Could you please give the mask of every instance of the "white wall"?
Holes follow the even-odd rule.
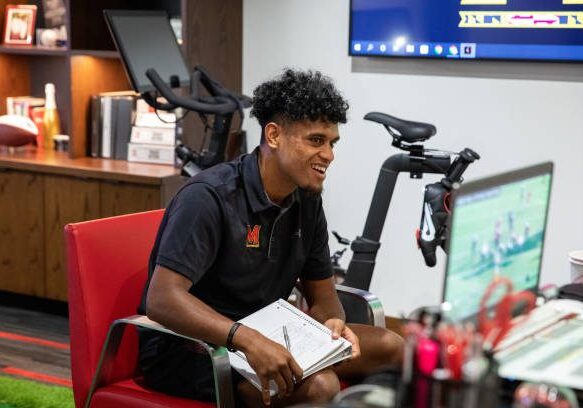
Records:
[[[380,167],[385,158],[396,152],[385,130],[379,125],[361,119],[368,111],[379,111],[407,119],[428,122],[437,126],[438,133],[427,145],[453,150],[471,147],[482,155],[482,159],[470,167],[466,175],[467,180],[546,160],[553,160],[556,167],[544,260],[542,281],[563,284],[569,279],[566,255],[569,250],[583,247],[583,88],[582,82],[478,78],[447,76],[354,72],[351,58],[347,56],[349,1],[345,0],[244,0],[243,89],[249,95],[255,86],[287,67],[312,68],[321,70],[332,78],[350,102],[349,123],[341,128],[341,142],[337,145],[336,159],[328,173],[324,198],[329,227],[352,239],[361,233]],[[418,182],[402,175],[397,185],[382,238],[371,290],[380,296],[386,312],[392,315],[409,311],[418,306],[437,303],[441,297],[444,253],[439,253],[440,264],[431,269],[425,266],[414,242],[413,231],[419,225],[423,185],[439,178],[430,176]],[[258,143],[260,129],[252,118],[246,122],[251,147]],[[373,61],[376,66],[386,64],[380,71],[391,71],[391,62]],[[485,66],[504,69],[504,63]],[[347,253],[344,262],[348,262],[351,255]],[[561,66],[546,64],[551,69]],[[338,246],[331,241],[332,250]]]

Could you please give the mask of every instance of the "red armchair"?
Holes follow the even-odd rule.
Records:
[[[192,339],[201,343],[208,352],[213,361],[217,396],[216,404],[173,397],[143,388],[134,379],[137,360],[137,336],[135,330],[125,330],[129,326],[144,326],[167,332],[168,330],[143,316],[135,315],[147,276],[148,259],[164,210],[159,210],[71,224],[65,227],[69,287],[68,285],[72,380],[76,407],[174,407],[205,408],[216,407],[227,408],[233,406],[233,393],[230,377],[231,373],[226,348],[214,349],[205,343]]]

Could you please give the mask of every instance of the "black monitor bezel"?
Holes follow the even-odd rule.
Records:
[[[122,64],[127,75],[134,90],[139,93],[143,93],[156,91],[156,87],[152,84],[148,86],[140,86],[133,74],[135,67],[132,67],[126,50],[119,39],[119,33],[115,25],[111,19],[119,16],[124,17],[130,16],[163,17],[167,20],[170,30],[174,36],[174,33],[170,24],[168,12],[161,10],[119,10],[107,9],[103,11],[107,25],[110,31],[113,40],[122,58]],[[178,42],[176,42],[177,49],[186,69],[186,73],[190,71]],[[186,80],[179,81],[180,87],[189,86],[190,84],[190,80]],[[169,82],[166,83],[171,86]]]
[[[545,228],[543,234],[541,252],[541,260],[537,274],[537,279],[533,286],[523,290],[529,291],[536,294],[540,281],[540,277],[543,260],[546,235],[548,224],[548,218],[553,179],[554,163],[549,161],[527,167],[513,170],[462,184],[453,190],[451,205],[452,213],[448,220],[447,239],[446,251],[449,255],[449,245],[451,241],[452,228],[455,217],[455,203],[461,197],[482,190],[486,190],[494,187],[511,183],[546,174],[551,176],[550,184],[547,199],[547,206],[544,221]],[[449,270],[451,257],[447,256],[443,282],[443,286],[441,298],[442,302],[446,302],[446,297]],[[461,318],[464,321],[475,321],[477,314],[472,314]]]

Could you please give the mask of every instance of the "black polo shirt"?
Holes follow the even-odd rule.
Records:
[[[219,164],[196,175],[183,186],[168,206],[161,224],[150,259],[149,270],[150,278],[156,263],[183,275],[192,281],[191,293],[220,313],[232,319],[237,320],[280,298],[287,298],[298,278],[317,280],[333,276],[329,253],[327,225],[320,197],[299,189],[289,196],[283,208],[273,204],[266,195],[259,172],[257,148],[253,153],[242,156],[231,162]],[[149,279],[142,297],[140,312],[144,313]]]

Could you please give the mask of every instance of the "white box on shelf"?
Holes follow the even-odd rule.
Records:
[[[170,146],[146,144],[128,143],[128,161],[133,162],[140,162],[158,164],[162,164],[173,165],[175,161],[174,146]]]
[[[130,141],[133,143],[140,143],[161,145],[174,146],[175,144],[175,129],[171,128],[147,127],[134,126],[132,128]]]
[[[152,127],[175,128],[176,116],[174,112],[163,111],[159,110],[157,111],[146,103],[143,99],[137,99],[136,108],[136,115],[135,126]],[[160,100],[160,102],[164,102],[166,100]]]
[[[174,113],[164,112],[157,112],[159,113],[149,112],[143,113],[137,112],[135,122],[135,126],[144,127],[149,127],[170,128],[174,129],[176,126],[176,116]]]

